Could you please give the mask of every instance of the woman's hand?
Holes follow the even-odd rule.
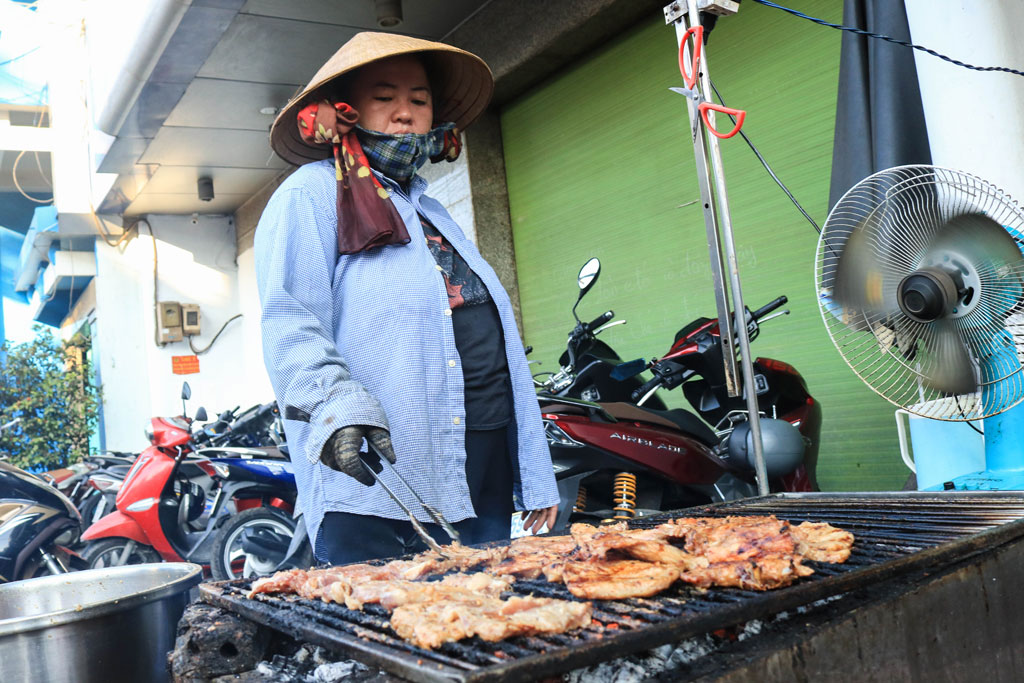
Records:
[[[532,534],[537,534],[546,525],[549,532],[553,529],[557,518],[558,508],[557,504],[547,508],[530,511],[526,516],[523,522],[523,529]]]
[[[321,462],[328,467],[348,475],[368,486],[373,486],[377,482],[370,473],[366,471],[363,462],[367,462],[374,472],[380,473],[382,466],[376,453],[380,454],[393,464],[397,461],[388,430],[376,427],[353,425],[336,430],[326,442],[321,453]],[[364,437],[372,444],[375,449],[370,449],[365,461],[361,459],[360,450]]]

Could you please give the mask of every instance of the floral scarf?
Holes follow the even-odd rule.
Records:
[[[344,102],[331,103],[325,100],[311,104],[299,111],[297,119],[300,136],[307,143],[332,147],[337,178],[337,222],[338,248],[340,254],[353,254],[383,245],[408,243],[410,238],[404,223],[390,199],[389,193],[371,171],[371,167],[400,182],[406,181],[429,159],[435,162],[443,160],[454,161],[461,151],[459,135],[453,124],[444,124],[425,134],[387,135],[357,127],[359,116],[356,110]]]

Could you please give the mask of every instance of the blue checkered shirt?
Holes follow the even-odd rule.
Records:
[[[404,514],[379,485],[368,487],[319,463],[322,447],[333,431],[348,425],[372,425],[390,429],[400,474],[451,522],[475,517],[465,476],[465,419],[463,375],[456,347],[444,278],[429,250],[417,213],[421,212],[456,249],[485,284],[501,317],[513,392],[518,445],[517,509],[538,509],[555,505],[559,499],[534,388],[509,298],[492,269],[441,205],[424,194],[427,183],[419,175],[412,178],[408,195],[397,185],[379,174],[409,232],[411,243],[348,255],[337,254],[336,173],[330,160],[303,165],[275,191],[262,215],[255,236],[255,264],[262,309],[262,341],[266,366],[283,414],[301,505],[311,538],[315,541],[325,511],[339,511],[404,520]],[[382,476],[413,510],[418,508],[386,470]]]

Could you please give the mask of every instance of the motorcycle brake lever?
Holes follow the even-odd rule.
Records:
[[[604,324],[597,328],[591,332],[595,336],[608,328],[627,323],[625,319],[619,319],[621,320],[612,321]]]
[[[791,314],[789,309],[783,309],[785,310],[778,311],[768,315],[761,318],[757,321],[759,325],[769,320],[782,316]]]

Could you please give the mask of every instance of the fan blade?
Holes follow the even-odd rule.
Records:
[[[936,265],[958,269],[965,274],[972,271],[977,274],[981,290],[973,294],[982,299],[983,309],[991,320],[999,321],[1012,309],[1018,306],[1022,289],[1021,276],[1024,271],[1024,257],[1018,244],[1001,224],[981,213],[974,212],[955,216],[941,226],[927,248],[926,261]]]
[[[899,312],[896,300],[896,285],[908,269],[893,258],[893,245],[885,239],[884,230],[877,226],[860,223],[849,235],[836,261],[833,299],[844,308],[844,316],[851,317],[851,313],[862,313],[869,327],[893,314]]]
[[[976,392],[979,387],[976,366],[957,328],[951,319],[943,318],[928,325],[929,334],[921,338],[927,352],[927,369],[922,374],[922,381],[930,387],[946,394],[960,395]]]
[[[984,214],[975,212],[956,215],[940,227],[929,245],[929,252],[938,249],[958,252],[971,261],[977,270],[1005,271],[1009,268],[1012,273],[1019,275],[1024,258],[1018,245],[1002,225]]]

